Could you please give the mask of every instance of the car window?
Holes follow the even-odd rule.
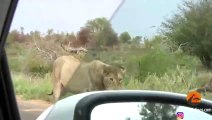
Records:
[[[123,89],[130,90],[149,90],[166,91],[186,94],[190,91],[195,90],[201,93],[201,97],[212,101],[212,74],[211,76],[212,64],[212,4],[212,0],[201,0],[197,1],[187,0],[174,0],[170,1],[164,0],[100,0],[91,0],[87,1],[81,0],[63,0],[59,1],[53,0],[48,0],[44,1],[40,0],[34,1],[20,0],[17,8],[7,40],[6,47],[8,58],[14,86],[22,118],[29,114],[35,118],[45,109],[59,99],[65,98],[72,95],[90,91]]]

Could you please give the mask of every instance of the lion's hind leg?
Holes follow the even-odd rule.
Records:
[[[63,94],[64,88],[64,87],[61,82],[58,82],[55,87],[54,92],[53,90],[54,98],[54,102],[58,101],[60,99],[62,92]]]

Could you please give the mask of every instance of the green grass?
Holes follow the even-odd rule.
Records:
[[[191,71],[184,69],[180,69],[179,67],[175,68],[178,70],[174,71],[168,71],[171,73],[166,73],[161,76],[158,76],[155,74],[148,75],[145,79],[143,83],[137,80],[130,80],[129,84],[126,86],[128,90],[129,89],[136,89],[153,90],[167,91],[174,92],[185,93],[190,90],[189,89],[197,87],[196,85],[197,79],[196,81],[196,77]]]
[[[177,67],[176,70],[170,71],[166,73],[161,76],[157,76],[156,74],[148,75],[145,79],[143,83],[138,80],[134,79],[133,77],[129,80],[128,84],[125,85],[125,89],[140,90],[152,90],[163,91],[179,93],[186,94],[191,90],[193,90],[196,88],[198,88],[203,84],[207,83],[211,76],[211,73],[202,73],[198,74],[191,70],[189,70],[182,68]],[[206,93],[206,96],[202,96],[202,97],[207,99],[212,100],[212,93]]]
[[[41,78],[39,76],[37,77],[33,76],[35,77],[25,75],[22,73],[13,73],[12,75],[14,88],[17,95],[21,95],[26,99],[40,99],[50,101],[52,98],[53,97],[46,95],[51,92],[52,88],[52,86],[50,82],[50,75],[48,74],[45,75],[45,77]]]

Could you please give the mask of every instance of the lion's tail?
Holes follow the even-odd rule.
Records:
[[[48,95],[53,95],[53,89],[51,93],[48,93]]]

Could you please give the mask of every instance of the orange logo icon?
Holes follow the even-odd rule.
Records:
[[[192,91],[188,93],[187,96],[187,100],[190,105],[196,105],[200,103],[201,101],[201,94],[199,92],[195,91]]]

